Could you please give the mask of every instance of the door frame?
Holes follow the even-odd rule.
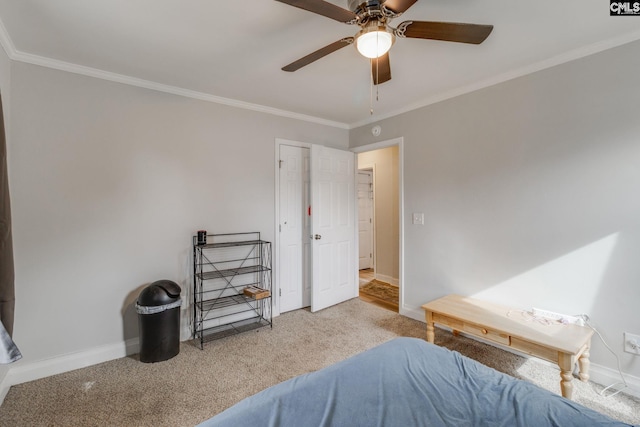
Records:
[[[398,195],[399,199],[398,203],[399,215],[399,273],[398,283],[399,291],[399,314],[411,317],[410,315],[412,312],[409,308],[405,308],[404,289],[405,282],[404,277],[405,270],[404,265],[404,231],[405,227],[404,208],[404,137],[400,137],[360,146],[350,149],[356,154],[364,152],[372,151],[393,146],[398,146]],[[358,237],[356,234],[356,244],[359,244]],[[361,167],[358,164],[356,171]],[[374,267],[375,265],[375,257],[374,259]]]
[[[404,291],[404,275],[405,271],[404,264],[404,231],[405,227],[404,208],[404,137],[400,137],[351,148],[350,151],[356,153],[371,151],[392,146],[398,146],[398,174],[399,196],[399,290],[399,314],[410,316],[411,309],[405,308]],[[280,215],[279,202],[279,159],[280,145],[291,145],[310,149],[313,144],[304,142],[289,140],[282,138],[275,138],[274,147],[274,166],[275,186],[274,190],[275,202],[274,233],[274,263],[273,282],[279,290],[274,289],[275,294],[272,317],[280,316],[280,299],[279,295],[280,275],[278,265],[280,258],[279,250],[280,240],[278,227]],[[354,264],[356,280],[358,274],[357,251],[354,251]],[[355,246],[359,245],[357,229],[355,233]],[[356,178],[357,166],[354,170],[354,183]],[[357,221],[357,212],[354,212],[354,221]]]
[[[280,167],[279,158],[281,145],[286,145],[311,149],[312,144],[280,138],[275,138],[274,168],[275,184],[274,192],[275,198],[274,238],[273,265],[274,267],[272,272],[273,284],[278,286],[272,286],[272,292],[274,292],[274,303],[272,307],[272,317],[280,316],[280,270],[279,266],[280,256],[280,234],[279,230],[280,210],[280,199],[279,195],[280,183]]]

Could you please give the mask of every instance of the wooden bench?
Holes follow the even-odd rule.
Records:
[[[471,298],[454,295],[449,295],[422,305],[425,311],[427,326],[427,340],[433,344],[435,336],[434,324],[447,326],[453,330],[454,335],[463,332],[481,338],[557,364],[560,368],[562,396],[571,399],[573,387],[572,382],[573,370],[577,361],[579,365],[579,378],[583,381],[589,380],[589,351],[593,330],[583,326],[550,322],[544,323],[537,321],[520,310],[502,306]]]

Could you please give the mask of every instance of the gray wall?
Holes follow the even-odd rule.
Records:
[[[379,122],[383,131],[378,140],[404,136],[405,292],[406,310],[417,310],[422,303],[452,293],[471,295],[529,310],[533,306],[570,314],[586,313],[621,359],[623,371],[640,376],[640,359],[623,352],[623,330],[640,334],[640,260],[640,121],[637,116],[640,109],[640,42],[635,42]],[[615,359],[595,337],[591,354],[593,362],[616,370]],[[374,142],[368,125],[350,131],[350,146],[354,147]],[[425,226],[411,225],[412,212],[425,212]]]
[[[15,334],[26,363],[117,344],[137,337],[137,317],[132,305],[143,287],[153,281],[166,278],[177,282],[188,299],[192,233],[201,228],[216,233],[260,230],[266,240],[274,239],[274,141],[276,137],[346,148],[348,144],[348,131],[297,120],[200,101],[16,62],[12,76],[12,119],[9,162],[16,269],[16,305]]]

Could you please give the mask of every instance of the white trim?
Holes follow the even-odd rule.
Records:
[[[404,316],[426,323],[425,314],[424,310],[420,307],[408,306],[403,306],[402,305],[403,313]],[[425,338],[426,336],[426,328],[425,330]]]
[[[2,20],[0,18],[0,43],[5,51],[5,52],[10,59],[14,58],[16,54],[16,50],[11,38],[10,37]]]
[[[349,124],[350,129],[357,128],[378,121],[396,116],[446,100],[505,82],[526,75],[598,53],[613,48],[635,41],[640,39],[640,31],[635,31],[625,35],[602,41],[566,52],[544,60],[500,74],[472,84],[436,94],[427,98],[386,114],[369,118]]]
[[[399,314],[411,317],[404,311],[408,310],[404,306],[404,215],[404,137],[398,137],[389,140],[381,141],[369,144],[351,148],[351,150],[356,154],[394,146],[398,146],[398,193],[399,225],[399,276],[397,279],[397,285],[399,289]]]
[[[11,368],[8,365],[6,368],[7,370],[1,374],[0,381],[0,405],[1,405],[9,390],[11,386],[6,380],[9,372]]]
[[[23,52],[16,49],[1,19],[0,20],[0,43],[11,60],[68,72],[114,82],[190,98],[229,106],[298,120],[310,122],[342,129],[350,129],[348,124],[329,120],[257,104],[250,103],[174,86],[168,85],[94,68]]]
[[[389,276],[380,274],[378,274],[374,272],[375,279],[382,282],[390,284],[394,286],[399,287],[399,280],[400,279]]]
[[[4,400],[8,393],[11,386],[8,382],[3,380],[0,384],[0,404],[1,406],[4,401]]]
[[[95,347],[91,349],[43,360],[31,362],[25,362],[21,360],[13,364],[4,379],[0,384],[0,404],[2,403],[11,386],[86,367],[127,356],[127,355],[139,353],[139,338],[134,338],[129,340],[114,344],[103,346]]]
[[[0,43],[11,60],[23,62],[50,68],[140,87],[186,97],[275,115],[329,126],[342,129],[352,129],[411,111],[461,95],[491,86],[548,68],[588,56],[635,41],[640,39],[640,31],[636,31],[569,51],[545,60],[519,68],[479,82],[450,91],[446,91],[432,96],[389,113],[348,124],[306,115],[256,104],[249,103],[145,80],[36,55],[25,53],[16,49],[1,19],[0,20]]]
[[[174,86],[168,85],[93,68],[16,51],[14,60],[77,74],[148,89],[171,94],[218,104],[294,119],[344,129],[349,129],[348,124],[328,120],[257,104],[250,103]]]
[[[591,363],[589,372],[590,374],[590,381],[606,386],[621,382],[620,373],[616,370],[597,364]],[[627,386],[622,392],[623,393],[640,398],[640,378],[624,373],[624,376]],[[615,386],[609,391],[614,393]]]
[[[398,137],[390,140],[380,141],[356,147],[350,149],[355,153],[359,153],[372,151],[380,149],[386,148],[397,145],[400,147],[403,143],[403,137]]]
[[[357,192],[358,194],[358,156],[350,150],[352,156],[353,166],[353,210],[354,214],[352,219],[353,221],[353,271],[353,298],[357,298],[359,294],[359,218]]]

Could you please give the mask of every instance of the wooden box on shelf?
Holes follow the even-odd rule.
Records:
[[[270,296],[270,291],[256,286],[249,286],[243,289],[243,291],[244,295],[255,299],[262,299]]]

